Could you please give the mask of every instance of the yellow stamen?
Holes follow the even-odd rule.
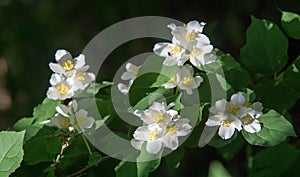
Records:
[[[57,91],[62,94],[66,94],[68,92],[69,88],[68,86],[63,83],[59,84],[61,85],[56,86]]]
[[[148,131],[148,136],[149,140],[157,140],[157,135],[160,133],[157,131]]]
[[[138,72],[139,71],[139,67],[135,67],[137,66],[133,67],[132,72],[133,73],[136,75]]]
[[[65,118],[63,118],[62,120],[61,118],[60,125],[63,127],[69,127],[70,126],[70,122],[69,119]]]
[[[155,113],[153,116],[153,119],[156,120],[154,121],[158,123],[163,121],[164,119],[164,115],[159,113]]]
[[[251,103],[247,100],[245,100],[244,105],[246,107],[250,108],[251,107]]]
[[[190,42],[194,40],[195,40],[196,36],[196,34],[192,32],[187,32],[186,37],[185,35],[186,40]]]
[[[177,45],[172,46],[170,47],[170,51],[171,55],[175,55],[181,52],[182,49]]]
[[[84,81],[86,77],[86,73],[84,72],[80,72],[76,74],[76,79],[82,81]]]
[[[83,118],[76,118],[76,121],[77,125],[81,126],[85,123],[85,119]]]
[[[189,77],[184,77],[182,82],[186,85],[190,85],[192,83],[193,79],[192,77],[188,76]]]
[[[62,66],[65,71],[69,71],[73,69],[75,65],[74,62],[70,61],[72,60],[68,60],[64,62],[63,61]]]
[[[201,52],[201,50],[199,49],[193,49],[189,55],[191,57],[195,58],[199,56]]]
[[[231,122],[230,122],[226,119],[225,119],[221,121],[221,125],[223,126],[230,127]]]
[[[228,106],[228,111],[233,114],[237,113],[239,111],[240,107],[237,105],[235,105],[231,103],[229,103]]]
[[[248,124],[252,123],[254,120],[254,118],[249,115],[247,115],[242,118],[240,119],[244,122],[243,123],[247,125]]]
[[[176,135],[178,130],[178,128],[174,126],[168,126],[166,132],[168,133],[166,134],[172,135]]]

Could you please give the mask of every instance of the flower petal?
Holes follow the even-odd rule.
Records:
[[[232,126],[227,127],[221,126],[220,127],[218,133],[221,138],[226,140],[231,138],[235,131],[235,128]]]
[[[147,152],[149,153],[156,154],[160,151],[162,147],[162,143],[159,141],[148,141],[146,147]]]

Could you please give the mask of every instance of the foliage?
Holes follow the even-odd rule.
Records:
[[[15,123],[9,130],[0,133],[0,176],[28,176],[31,169],[39,169],[38,175],[51,177],[56,176],[99,176],[99,170],[108,170],[107,176],[123,177],[128,176],[135,177],[160,176],[164,174],[164,170],[177,171],[183,166],[190,151],[197,149],[207,144],[213,149],[227,162],[233,161],[238,153],[245,153],[247,166],[243,166],[246,176],[280,176],[289,171],[299,160],[299,147],[293,146],[297,132],[293,129],[294,117],[288,117],[288,111],[294,106],[300,95],[299,57],[288,65],[288,37],[299,39],[299,15],[283,11],[282,20],[282,25],[287,37],[274,22],[251,17],[251,24],[247,30],[247,41],[240,53],[240,61],[218,49],[211,51],[216,57],[216,62],[195,66],[190,58],[193,70],[191,77],[185,76],[189,82],[202,78],[196,88],[192,87],[192,93],[199,96],[198,100],[178,81],[173,88],[167,88],[166,83],[171,82],[174,76],[179,76],[183,73],[182,66],[167,66],[163,64],[164,57],[153,55],[144,61],[135,78],[131,78],[133,82],[127,94],[130,106],[125,108],[133,118],[137,116],[144,120],[140,114],[144,113],[157,102],[164,102],[168,108],[167,112],[173,109],[172,113],[176,112],[176,118],[168,123],[166,127],[167,132],[176,125],[173,121],[188,120],[184,125],[192,127],[192,131],[186,130],[190,135],[184,143],[184,136],[171,137],[181,143],[173,149],[164,142],[158,153],[149,152],[148,143],[158,137],[143,141],[134,162],[113,159],[96,148],[92,143],[88,142],[83,133],[90,133],[94,130],[101,131],[104,126],[108,126],[119,137],[130,140],[137,134],[137,125],[125,125],[114,106],[111,93],[117,83],[105,82],[92,84],[84,88],[82,93],[77,97],[72,94],[73,101],[45,99],[42,103],[35,107],[31,118],[24,118]],[[214,97],[213,87],[228,96],[223,100],[231,100],[226,102],[230,108],[235,93],[249,93],[244,106],[255,112],[252,122],[243,122],[246,115],[237,120],[242,124],[233,129],[233,134],[228,137],[222,136],[221,127],[227,128],[231,125],[226,116],[209,130],[209,122],[213,116],[220,115],[212,112],[221,96]],[[102,120],[95,120],[90,117],[90,126],[78,128],[79,121],[76,115],[81,109],[77,110],[76,105],[92,103],[89,97],[95,97],[96,106],[99,110]],[[233,176],[222,161],[215,160],[210,162],[208,169],[205,173],[210,177],[225,176]],[[260,128],[253,133],[244,127],[256,120]],[[259,111],[254,109],[254,99],[263,102],[264,109]],[[62,122],[53,120],[58,116],[62,116],[69,121],[66,127]],[[89,116],[94,116],[91,106],[86,108]],[[170,154],[164,157],[165,150],[169,150]],[[232,114],[237,114],[235,110],[230,109]],[[182,127],[178,126],[175,132]]]

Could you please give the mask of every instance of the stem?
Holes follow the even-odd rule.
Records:
[[[90,155],[92,154],[92,152],[89,145],[87,140],[83,134],[81,134],[86,146],[88,150]]]
[[[179,91],[178,87],[176,87],[175,94],[176,95],[177,95]]]
[[[83,173],[92,167],[94,166],[91,165],[87,165],[89,166],[86,166],[78,171],[76,171],[76,172],[72,174],[67,176],[68,177],[75,177],[80,175],[81,177],[82,173]],[[108,159],[109,158],[111,157],[108,156],[106,156],[102,158],[99,163],[100,163]]]
[[[87,166],[72,174],[67,176],[68,177],[74,177],[78,176],[93,166],[87,165],[89,166]]]

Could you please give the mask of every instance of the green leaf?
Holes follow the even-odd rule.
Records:
[[[268,21],[258,19],[252,16],[251,18],[252,22],[250,26],[247,30],[246,37],[247,35],[247,41],[243,48],[242,48],[240,52],[240,56],[242,61],[249,70],[259,73],[267,75],[268,74],[273,74],[278,72],[284,67],[287,62],[288,58],[287,52],[288,46],[288,42],[286,37],[280,30],[277,25]]]
[[[34,118],[30,118],[24,117],[26,118],[23,118],[19,120],[13,125],[11,129],[15,131],[20,131],[24,130],[27,126],[31,126],[34,121]]]
[[[25,136],[24,139],[24,143],[25,143],[31,138],[36,135],[36,133],[44,126],[41,124],[31,124],[34,122],[34,118],[26,118],[26,117],[17,121],[10,129],[10,130],[17,131],[21,131],[26,130]]]
[[[115,167],[116,177],[137,177],[137,168],[136,163],[132,162],[131,162],[122,161]]]
[[[143,110],[147,108],[155,101],[164,100],[163,94],[165,94],[168,90],[164,88],[158,88],[158,89],[150,93],[149,93],[142,98],[136,103],[132,109],[133,110]]]
[[[154,171],[159,167],[161,160],[161,155],[163,150],[156,154],[149,154],[146,150],[146,144],[145,142],[142,146],[140,155],[137,158],[137,176],[140,177],[148,177],[149,173],[153,172]]]
[[[254,157],[253,162],[253,167],[250,172],[250,177],[263,177],[267,176],[274,177],[279,177],[292,166],[295,162],[299,154],[299,151],[291,145],[287,144],[284,143],[277,146],[268,148],[258,152]]]
[[[33,137],[29,140],[28,140],[24,146],[24,150],[25,154],[24,157],[24,161],[29,165],[33,165],[42,162],[50,162],[54,160],[57,154],[59,154],[62,145],[60,139],[56,136],[55,135],[55,129],[52,127],[47,127],[45,126]]]
[[[154,54],[148,57],[141,66],[138,73],[138,77],[145,74],[149,73],[153,73],[158,74],[164,77],[169,79],[174,76],[175,73],[178,67],[176,65],[171,67],[163,65],[164,58]],[[154,84],[154,85],[159,86],[158,84]]]
[[[286,110],[290,109],[295,103],[297,99],[297,93],[285,82],[281,82],[270,80],[263,80],[254,87],[254,90],[258,99],[259,97],[264,106],[270,108],[270,109],[274,109],[279,112],[283,112]]]
[[[241,67],[239,63],[229,54],[227,54],[223,52],[218,49],[215,49],[217,57],[217,62],[221,65],[224,72],[232,70],[240,70]]]
[[[46,98],[45,98],[41,104],[40,104],[36,107],[34,109],[33,115],[36,121],[37,122],[41,122],[47,120],[53,116],[56,112],[56,111],[55,107],[59,105],[60,105],[61,101],[59,100],[53,100]]]
[[[112,82],[104,81],[100,83],[95,82],[91,83],[88,88],[84,91],[80,92],[77,94],[75,95],[80,97],[85,96],[89,96],[94,95],[98,93],[100,89],[113,85],[113,83]]]
[[[257,119],[263,124],[261,131],[260,131],[256,133],[250,133],[244,130],[243,129],[242,133],[244,137],[248,142],[249,143],[253,145],[266,146],[273,146],[285,141],[288,136],[296,136],[295,132],[293,128],[293,125],[288,121],[281,115],[275,111],[271,109],[268,113],[264,114]]]
[[[290,12],[283,11],[281,19],[281,24],[283,28],[289,37],[296,39],[300,39],[300,16],[298,14]]]
[[[235,140],[236,140],[238,132],[237,134],[237,130],[236,130],[231,138],[226,140],[223,139],[216,133],[209,143],[208,142],[209,146],[211,146],[216,148],[220,148],[225,146],[231,143]]]
[[[216,78],[220,84],[220,85],[222,88],[223,89],[226,91],[230,90],[231,88],[231,87],[228,83],[226,79],[221,75],[217,73],[216,76]]]
[[[248,85],[250,81],[250,76],[247,70],[242,67],[240,67],[240,70],[233,69],[224,73],[226,81],[235,91],[239,91],[242,88],[246,88]]]
[[[21,163],[23,156],[23,150],[22,150],[24,135],[25,135],[25,131],[18,132],[6,131],[2,131],[4,132],[0,132],[0,176],[3,177],[7,177],[19,167]]]
[[[209,168],[208,177],[231,177],[231,176],[221,162],[217,161],[212,161],[209,166]]]
[[[171,169],[176,169],[180,166],[180,162],[184,156],[185,154],[185,150],[183,146],[180,147],[171,153],[165,158],[167,166]]]
[[[218,70],[222,69],[224,72],[229,71],[234,69],[235,70],[239,70],[240,68],[240,64],[229,54],[227,54],[216,48],[215,47],[214,51],[217,57],[217,58],[216,62],[211,63],[200,67],[198,67],[198,69],[204,71],[214,73]]]
[[[96,151],[92,153],[89,157],[88,165],[89,164],[91,166],[98,166],[98,163],[99,165],[101,158],[102,160],[102,156],[98,151],[97,153]]]
[[[283,77],[283,81],[285,82],[292,88],[297,92],[298,97],[300,97],[300,55],[291,65],[284,73]]]

